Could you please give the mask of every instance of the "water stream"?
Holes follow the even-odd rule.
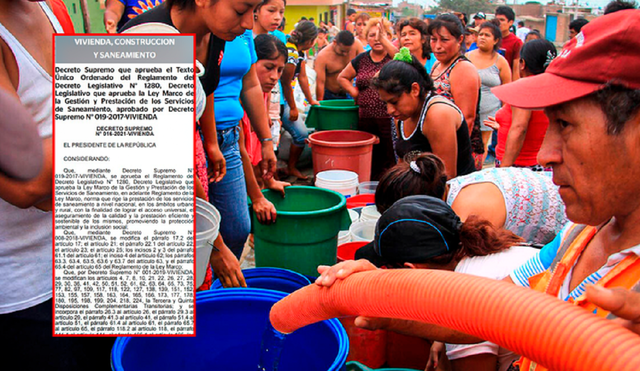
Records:
[[[267,325],[263,334],[261,342],[260,355],[258,366],[258,371],[277,371],[284,342],[286,338],[286,334],[281,333],[273,328],[270,322],[267,322]]]

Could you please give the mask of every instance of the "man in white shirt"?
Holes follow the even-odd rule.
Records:
[[[529,32],[531,32],[531,30],[527,27],[525,27],[525,25],[523,21],[518,21],[517,31],[516,32],[516,36],[522,40],[522,42],[525,42],[526,37]]]

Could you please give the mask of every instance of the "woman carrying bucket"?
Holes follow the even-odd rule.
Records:
[[[432,152],[443,160],[448,178],[468,174],[475,171],[467,125],[463,114],[452,102],[435,94],[433,82],[420,62],[403,47],[393,60],[384,66],[377,77],[372,80],[372,86],[377,89],[381,100],[386,103],[389,114],[393,117],[396,133],[395,149],[398,157],[402,159],[409,154],[419,154],[425,152]]]
[[[338,82],[343,89],[352,96],[359,107],[359,114],[358,129],[375,135],[380,138],[380,143],[373,147],[371,179],[378,180],[384,171],[395,164],[390,116],[376,89],[370,86],[370,82],[383,66],[390,62],[397,49],[390,40],[392,33],[391,25],[388,20],[381,18],[373,18],[368,21],[364,31],[371,50],[360,54],[347,65],[338,77]],[[353,81],[355,77],[355,87]]]
[[[294,97],[292,84],[293,80],[297,79],[301,89],[310,105],[319,105],[319,102],[314,99],[310,89],[306,71],[305,52],[312,48],[315,43],[318,33],[318,28],[311,22],[303,21],[297,24],[295,29],[291,34],[286,45],[288,49],[288,56],[287,63],[281,78],[282,88],[282,93],[286,102],[282,121],[284,129],[292,135],[292,144],[290,148],[288,164],[289,175],[295,176],[296,178],[303,179],[307,178],[297,169],[296,165],[304,148],[308,133],[305,123],[299,119],[299,114]]]

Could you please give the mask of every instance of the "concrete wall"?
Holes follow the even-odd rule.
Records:
[[[315,18],[315,24],[318,25],[320,20],[320,14],[322,14],[324,20],[324,12],[329,12],[329,19],[331,16],[331,6],[291,6],[287,5],[285,9],[285,17],[287,21],[284,32],[288,34],[294,29],[295,24],[299,21],[302,16],[306,17],[307,19],[311,17]],[[337,23],[336,26],[340,28],[341,24]]]
[[[288,34],[293,30],[293,26],[303,17],[311,18],[311,17],[315,18],[316,27],[320,22],[320,17],[321,13],[324,21],[324,14],[326,11],[331,20],[331,8],[337,8],[335,7],[327,6],[305,5],[306,6],[298,5],[287,5],[284,11],[284,16],[287,20],[287,23],[284,27],[284,33]],[[338,7],[338,17],[335,18],[337,27],[341,29],[342,25],[341,20],[339,23],[341,9],[342,7]]]
[[[525,26],[532,30],[536,29],[536,30],[540,31],[541,34],[544,39],[545,33],[545,22],[544,18],[539,19],[541,20],[526,20],[525,22]]]
[[[520,5],[508,5],[515,11],[516,15],[516,20],[522,16],[539,17],[543,17],[543,8],[542,4],[522,4]]]
[[[569,14],[564,14],[556,13],[558,17],[556,39],[556,43],[561,45],[565,43],[569,38],[569,23],[571,22],[571,18]]]

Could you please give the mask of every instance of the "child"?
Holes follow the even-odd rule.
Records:
[[[308,102],[312,105],[320,105],[313,97],[311,93],[306,73],[305,52],[312,48],[315,43],[318,33],[317,27],[311,22],[300,22],[292,33],[287,44],[288,54],[288,59],[283,73],[281,78],[282,84],[282,92],[286,101],[283,119],[283,126],[291,135],[293,139],[288,164],[289,174],[301,179],[306,179],[295,166],[304,148],[306,139],[308,135],[307,129],[303,121],[299,119],[299,113],[295,102],[292,85],[292,81],[297,78],[301,88]]]
[[[280,135],[280,129],[282,125],[280,118],[280,92],[278,88],[278,82],[284,70],[287,58],[287,48],[278,38],[273,35],[267,34],[260,34],[254,39],[257,58],[256,67],[257,75],[264,93],[265,104],[269,113],[270,119],[274,150],[277,148]],[[261,148],[260,143],[255,132],[247,132],[250,127],[248,122],[243,119],[243,123],[246,139],[245,143],[248,154],[254,167],[258,164],[260,160]],[[283,188],[291,184],[277,181],[273,178],[264,180],[265,187],[271,189],[285,193]],[[257,181],[263,177],[257,176]],[[248,180],[248,186],[251,187]]]

